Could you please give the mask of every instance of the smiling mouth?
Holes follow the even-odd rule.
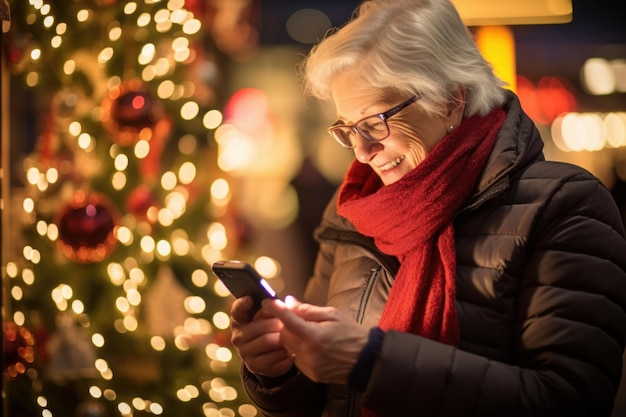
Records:
[[[393,168],[394,168],[402,162],[405,158],[404,154],[393,161],[390,162],[386,164],[379,169],[382,171],[387,171]]]

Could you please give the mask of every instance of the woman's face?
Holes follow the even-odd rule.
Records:
[[[401,179],[404,175],[418,166],[439,141],[445,137],[451,124],[458,126],[461,117],[455,118],[438,116],[429,118],[416,104],[411,104],[387,120],[390,132],[387,138],[379,142],[368,141],[359,134],[355,134],[353,140],[356,145],[354,149],[355,155],[358,161],[369,165],[381,179],[384,185],[389,185]],[[411,97],[395,97],[392,102],[382,101],[380,90],[369,88],[355,88],[353,73],[347,72],[338,78],[332,85],[332,93],[339,120],[341,124],[351,125],[365,117],[386,111]]]

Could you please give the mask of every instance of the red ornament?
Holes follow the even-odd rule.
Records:
[[[112,141],[122,146],[130,146],[134,144],[140,139],[150,140],[153,134],[153,130],[158,121],[163,117],[163,109],[160,103],[144,83],[138,80],[132,80],[110,90],[108,95],[102,103],[102,122],[103,126],[111,136]]]
[[[229,345],[231,336],[230,331],[226,330],[222,330],[215,333],[213,337],[213,341],[218,345],[223,347]]]
[[[118,243],[114,233],[118,216],[116,211],[103,195],[96,193],[87,194],[82,189],[75,193],[73,201],[68,204],[60,214],[56,223],[59,230],[58,247],[70,260],[81,263],[99,262],[108,257]]]
[[[6,367],[6,373],[9,378],[14,378],[21,374],[25,373],[28,366],[34,362],[35,347],[35,340],[32,334],[28,329],[13,322],[3,322],[3,329],[4,363]]]
[[[202,19],[206,13],[205,9],[206,7],[204,1],[200,0],[185,0],[184,4],[186,9],[193,13],[194,17],[197,19]]]
[[[141,220],[148,220],[148,210],[157,206],[157,200],[151,190],[146,185],[141,185],[134,189],[129,195],[126,202],[126,210]]]

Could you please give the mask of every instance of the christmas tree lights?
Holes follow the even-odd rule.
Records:
[[[10,378],[7,399],[12,416],[125,416],[142,415],[177,416],[256,416],[258,411],[248,403],[239,382],[239,362],[229,343],[229,294],[208,270],[214,260],[237,257],[253,260],[268,279],[278,275],[279,267],[275,260],[241,253],[242,225],[232,209],[232,187],[229,173],[219,168],[213,132],[223,127],[223,62],[230,58],[206,35],[212,32],[209,5],[191,0],[96,0],[74,1],[15,0],[12,5],[13,23],[8,59],[15,83],[12,93],[24,93],[22,104],[32,121],[32,127],[13,120],[20,134],[34,136],[34,146],[24,148],[22,185],[13,191],[20,236],[12,242],[15,256],[4,265],[11,289],[11,321],[4,324],[6,375]],[[228,55],[250,50],[251,36],[248,43],[228,44]]]

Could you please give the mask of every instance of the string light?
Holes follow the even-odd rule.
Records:
[[[63,57],[61,72],[67,80],[78,75],[90,78],[101,71],[104,82],[93,82],[97,87],[110,92],[124,82],[119,75],[104,76],[105,67],[122,59],[120,44],[131,37],[138,47],[132,60],[144,67],[137,71],[144,82],[155,82],[157,97],[179,107],[179,116],[185,121],[200,118],[206,131],[218,129],[223,124],[223,113],[217,109],[201,112],[202,104],[195,97],[198,90],[192,81],[175,82],[171,77],[178,65],[192,63],[197,57],[190,38],[202,31],[202,22],[186,9],[184,0],[169,0],[167,4],[149,13],[144,12],[146,5],[161,3],[147,0],[141,3],[127,2],[123,7],[123,14],[131,17],[144,32],[129,33],[119,20],[108,21],[102,31],[109,42],[94,52],[93,66],[87,68],[84,57]],[[225,225],[218,220],[208,226],[206,236],[196,242],[182,229],[166,230],[187,211],[194,182],[198,180],[202,166],[190,160],[176,161],[177,168],[166,171],[156,182],[161,188],[142,220],[133,213],[126,213],[114,230],[114,237],[125,247],[138,246],[138,255],[120,262],[106,263],[106,278],[120,293],[112,302],[118,318],[113,321],[113,328],[121,334],[139,331],[139,314],[145,302],[144,294],[151,272],[145,272],[140,268],[156,259],[163,262],[173,256],[199,255],[206,264],[223,257],[229,243]],[[97,103],[80,115],[74,108],[80,99],[69,100],[70,96],[83,93],[72,90],[65,104],[72,109],[65,116],[59,134],[77,155],[77,164],[61,169],[62,162],[43,168],[42,161],[34,161],[25,171],[26,182],[41,196],[52,189],[69,195],[73,184],[64,183],[69,174],[88,180],[96,173],[102,173],[103,161],[97,161],[95,151],[102,148],[103,139],[96,126],[102,120],[103,108]],[[78,10],[67,23],[58,21],[53,7],[40,0],[28,0],[34,10],[26,19],[29,25],[39,24],[49,35],[51,49],[43,43],[28,50],[29,67],[24,72],[24,82],[29,87],[36,87],[45,79],[53,49],[66,48],[79,29],[98,20],[97,11],[87,7]],[[138,132],[139,139],[127,150],[115,144],[110,146],[109,153],[114,172],[110,172],[110,184],[117,193],[128,187],[135,168],[134,163],[148,163],[152,152],[160,145],[153,128]],[[216,329],[225,330],[230,322],[227,313],[219,310],[212,318],[212,323],[203,318],[188,317],[172,342],[160,336],[150,337],[150,347],[156,352],[172,349],[184,351],[208,341],[207,337]],[[78,292],[69,278],[59,278],[59,284],[50,290],[50,300],[57,310],[69,313],[85,328],[89,326],[88,303],[78,297]],[[97,383],[88,388],[91,398],[117,402],[116,406],[121,415],[131,415],[136,411],[160,415],[164,413],[164,406],[156,401],[138,397],[130,398],[110,388],[101,388]],[[43,255],[37,246],[25,245],[21,253],[28,265],[20,266],[11,262],[6,265],[7,276],[21,277],[25,285],[13,285],[11,295],[16,300],[24,299],[27,288],[36,282],[36,269],[28,267],[40,264]],[[206,390],[187,383],[177,390],[177,399],[187,402],[207,393],[213,402],[234,401],[238,392],[218,377],[205,382],[211,386]],[[59,229],[53,220],[38,218],[40,206],[36,198],[25,197],[22,207],[38,236],[52,243],[58,241]],[[208,212],[214,207],[227,207],[232,196],[228,179],[220,178],[212,182]],[[229,347],[214,345],[207,357],[214,374],[224,372],[235,356]],[[186,134],[179,138],[177,145],[181,155],[196,156],[201,136]],[[207,314],[207,302],[202,297],[193,295],[185,298],[184,309],[188,315]],[[213,278],[202,268],[196,268],[189,278],[196,288],[211,288]],[[115,378],[114,371],[104,359],[98,358],[93,365],[104,382]],[[169,50],[164,42],[146,41],[146,33],[154,28],[171,39]],[[101,333],[93,332],[89,339],[94,348],[104,348],[109,345]],[[53,416],[46,399],[40,396],[37,401],[43,417]],[[27,321],[26,313],[18,308],[13,314],[14,323],[23,324]],[[253,415],[254,406],[246,405],[239,407],[239,413],[244,417]],[[224,407],[219,415],[234,415],[235,411]],[[215,290],[219,297],[229,296],[223,287]],[[206,401],[203,407],[219,410]]]
[[[565,152],[598,151],[607,148],[613,148],[626,147],[626,113],[622,112],[614,112],[602,114],[596,113],[581,113],[573,112],[564,114],[558,117],[551,126],[550,130],[553,141],[558,148]]]

